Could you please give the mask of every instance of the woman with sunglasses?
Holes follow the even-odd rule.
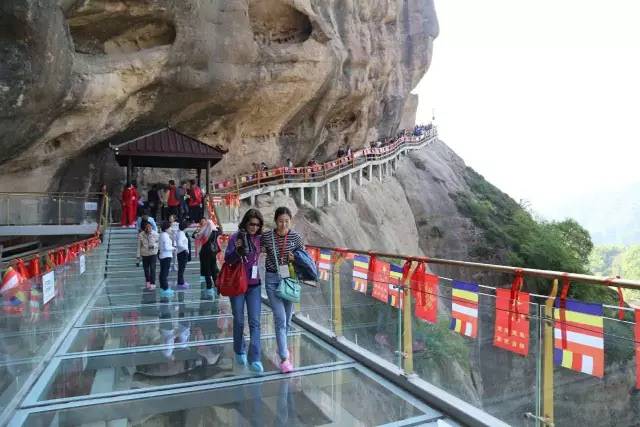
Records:
[[[249,365],[249,369],[256,373],[262,373],[264,369],[261,360],[261,348],[260,339],[261,292],[260,288],[261,284],[258,272],[258,259],[260,252],[260,240],[264,221],[261,212],[255,209],[250,209],[245,214],[239,226],[239,231],[230,237],[225,254],[225,262],[232,264],[243,261],[247,277],[248,288],[244,294],[230,298],[233,316],[233,329],[235,360],[238,365],[243,366]],[[244,329],[244,307],[246,303],[250,336],[248,357],[243,333]]]

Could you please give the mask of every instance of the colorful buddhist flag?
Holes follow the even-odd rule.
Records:
[[[604,376],[604,346],[603,323],[603,304],[589,303],[568,299],[561,306],[562,300],[558,298],[555,302],[554,317],[554,361],[556,365],[601,378]]]
[[[318,266],[320,279],[326,281],[330,280],[330,274],[332,262],[331,258],[332,254],[330,250],[322,249],[320,252]]]
[[[352,273],[353,279],[353,289],[358,292],[367,294],[368,283],[369,261],[369,256],[363,255],[355,255],[353,258],[353,269]]]
[[[636,360],[636,389],[640,389],[640,309],[635,309],[634,312],[635,316],[634,335],[634,341]]]
[[[496,289],[496,310],[495,319],[494,342],[495,346],[527,357],[529,346],[530,328],[529,321],[530,297],[529,293],[523,292],[519,292],[517,301],[511,297],[512,293],[510,289]]]
[[[400,286],[403,274],[403,267],[392,263],[390,266],[389,281],[388,289],[389,291],[389,304],[396,308],[402,309],[403,305],[404,293],[402,287]]]
[[[477,338],[478,320],[478,296],[479,286],[474,283],[469,283],[458,281],[453,281],[452,288],[452,307],[451,312],[452,316],[450,329],[463,335],[472,338]]]
[[[400,284],[401,281],[403,276],[403,267],[395,264],[391,264],[390,275],[390,283],[395,284]]]
[[[415,299],[415,313],[416,317],[425,321],[433,324],[437,323],[438,293],[439,277],[435,275],[427,273],[424,263],[421,263],[416,269],[412,277],[411,282],[412,294]]]
[[[390,264],[372,257],[370,261],[371,277],[372,275],[373,287],[372,296],[376,299],[388,304],[389,292],[389,282]]]

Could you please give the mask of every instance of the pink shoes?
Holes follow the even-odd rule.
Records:
[[[154,284],[149,283],[151,282],[146,282],[145,287],[148,290],[154,290],[156,289],[156,285]]]
[[[295,369],[294,368],[289,359],[286,360],[280,363],[280,367],[281,373],[289,373],[293,371]]]

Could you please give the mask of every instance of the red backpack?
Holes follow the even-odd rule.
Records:
[[[230,297],[242,295],[248,290],[248,283],[244,263],[240,261],[234,264],[224,263],[219,274],[216,279],[216,285],[220,294],[224,296],[228,296]]]

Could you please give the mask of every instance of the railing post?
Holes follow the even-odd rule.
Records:
[[[545,305],[545,315],[543,320],[544,324],[543,373],[543,410],[544,418],[551,424],[553,424],[554,416],[554,365],[553,361],[554,345],[553,315],[555,298],[558,291],[558,280],[554,279],[551,291]]]
[[[403,283],[403,291],[404,295],[402,308],[403,312],[403,347],[402,351],[404,358],[404,369],[405,375],[409,375],[413,373],[414,369],[413,362],[413,352],[412,325],[413,321],[412,317],[413,311],[412,311],[411,280],[418,264],[418,263],[412,260],[409,272]]]
[[[340,278],[340,274],[341,266],[344,261],[342,253],[334,252],[335,259],[333,265],[332,275],[333,283],[333,320],[334,332],[337,338],[343,335],[341,295]]]
[[[58,225],[62,225],[62,198],[60,195],[58,198]]]

